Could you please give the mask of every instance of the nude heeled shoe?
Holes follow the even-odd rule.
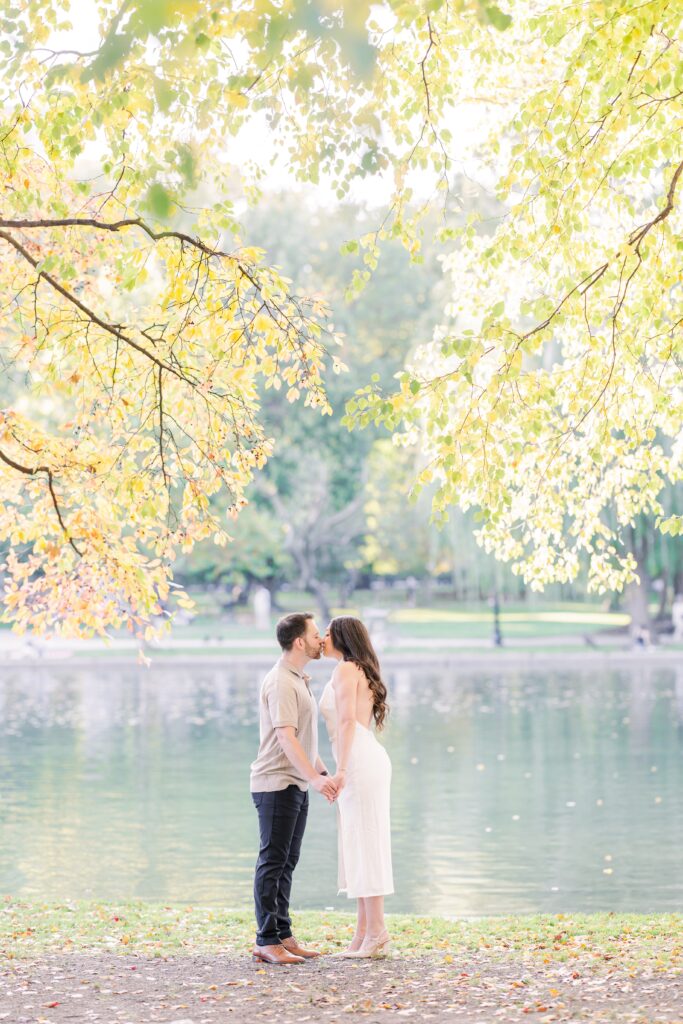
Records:
[[[355,949],[351,949],[351,945],[345,949],[339,950],[329,955],[332,957],[340,958],[352,953],[355,954],[360,950],[363,941],[362,939],[360,945]]]
[[[336,955],[346,958],[351,958],[355,959],[381,957],[389,954],[390,941],[390,937],[386,929],[377,936],[366,936],[359,950],[355,951],[344,951]]]

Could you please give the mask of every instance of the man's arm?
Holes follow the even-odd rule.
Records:
[[[328,776],[320,775],[310,762],[297,737],[293,726],[283,726],[275,729],[276,735],[284,753],[295,768],[315,789],[332,802],[336,795],[337,787]]]

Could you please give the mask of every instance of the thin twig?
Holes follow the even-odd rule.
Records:
[[[62,516],[56,494],[54,488],[54,476],[52,470],[46,466],[27,467],[19,463],[0,449],[0,459],[12,468],[25,475],[34,476],[39,473],[44,473],[47,475],[48,487],[56,514],[60,525],[70,545],[77,554],[82,558],[82,553],[71,536]]]

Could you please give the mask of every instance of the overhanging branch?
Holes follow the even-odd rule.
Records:
[[[0,449],[0,460],[15,470],[25,475],[32,476],[43,473],[47,475],[48,487],[54,508],[60,525],[70,545],[77,554],[82,558],[82,553],[71,536],[63,518],[54,487],[54,475],[52,470],[47,466],[28,467],[19,463]]]
[[[92,322],[108,333],[145,356],[155,364],[191,386],[195,385],[188,377],[141,345],[122,330],[120,326],[110,323],[100,317],[74,294],[49,273],[39,268],[40,262],[16,239],[5,230],[0,230],[0,237],[7,241],[38,273],[38,277],[44,279],[55,290],[77,308]]]

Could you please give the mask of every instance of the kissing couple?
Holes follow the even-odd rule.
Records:
[[[338,808],[338,891],[357,901],[357,922],[353,940],[340,956],[358,959],[380,955],[388,949],[389,938],[384,921],[384,896],[393,893],[390,827],[391,764],[386,750],[376,739],[374,729],[382,729],[388,708],[378,660],[364,623],[351,615],[333,618],[323,638],[311,613],[291,613],[280,619],[275,632],[283,654],[263,680],[260,691],[260,742],[258,754],[251,767],[250,790],[259,817],[260,847],[255,871],[254,892],[257,929],[253,958],[269,964],[297,964],[320,955],[319,951],[302,947],[293,935],[289,907],[293,873],[298,861],[307,820],[310,786]],[[325,656],[338,662],[320,700],[320,710],[327,728],[337,767],[332,775],[318,754],[318,708],[305,668],[308,662]]]

